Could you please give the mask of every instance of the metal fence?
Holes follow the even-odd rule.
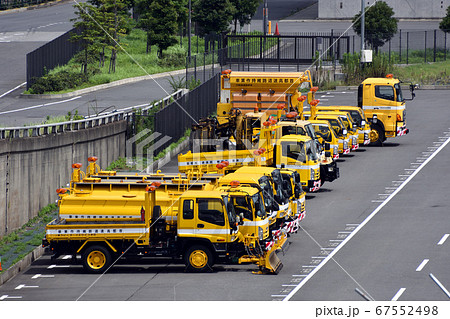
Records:
[[[326,33],[312,33],[290,34],[275,36],[251,35],[247,34],[227,35],[222,42],[225,48],[193,56],[186,62],[186,79],[201,82],[215,72],[228,68],[238,71],[244,70],[251,71],[264,71],[275,68],[279,71],[299,71],[312,64],[320,55],[323,65],[334,65],[339,64],[344,55],[348,53],[359,53],[361,38],[352,32],[346,33],[336,29]],[[433,30],[400,30],[388,41],[377,50],[381,53],[387,54],[389,60],[396,64],[407,64],[446,61],[449,54],[449,37],[447,33],[439,29]],[[369,43],[371,38],[365,36]]]
[[[154,123],[154,132],[158,132],[163,136],[167,136],[171,138],[170,140],[155,150],[155,154],[157,154],[169,145],[182,137],[189,128],[201,118],[207,117],[216,111],[216,105],[219,100],[220,88],[220,76],[217,74],[193,90],[184,95],[179,99],[172,103],[155,114]]]
[[[78,31],[73,29],[33,51],[27,54],[26,58],[27,80],[27,90],[33,84],[36,78],[42,77],[45,73],[59,65],[65,65],[75,54],[81,50],[81,44],[78,42],[74,42],[70,41],[71,34]]]

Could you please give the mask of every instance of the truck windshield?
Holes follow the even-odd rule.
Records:
[[[341,120],[344,124],[344,126],[348,131],[352,129],[352,126],[349,121],[347,117],[341,116]]]
[[[304,162],[306,161],[306,155],[303,142],[294,142],[288,141],[290,142],[283,142],[285,141],[281,142],[282,150],[282,156],[286,156],[297,161]]]
[[[291,181],[291,175],[287,173],[283,173],[282,175],[283,181],[283,185],[287,185],[286,186],[285,190],[288,196],[290,197],[293,195],[293,191]],[[294,178],[292,175],[292,180],[294,180]]]
[[[310,159],[314,161],[318,160],[318,152],[315,141],[308,141],[306,142],[305,143],[306,149],[306,153]]]
[[[338,119],[328,119],[328,120],[332,127],[338,135],[342,135],[343,134],[342,129],[342,127]]]
[[[288,198],[283,189],[282,177],[280,171],[277,169],[276,169],[272,171],[271,175],[275,185],[278,198],[279,201],[284,203],[288,201]]]
[[[323,138],[326,142],[330,142],[332,141],[332,137],[329,126],[328,126],[324,124],[318,124],[313,126],[317,135]]]
[[[248,219],[249,220],[253,220],[252,206],[248,199],[248,196],[232,196],[231,198],[233,202],[234,209],[237,215],[243,214],[244,218]]]
[[[314,140],[316,139],[315,131],[314,130],[311,124],[307,124],[306,126],[305,124],[305,128],[309,137]]]
[[[349,110],[346,112],[349,112],[352,118],[354,124],[361,126],[362,121],[363,119],[358,111],[354,110]]]
[[[255,208],[255,214],[256,216],[264,219],[265,217],[266,219],[266,211],[264,205],[263,198],[262,200],[261,192],[257,192],[259,193],[253,195],[252,198]]]
[[[258,183],[262,189],[264,203],[266,208],[271,209],[269,208],[273,207],[274,202],[274,198],[272,186],[271,186],[269,178],[266,176],[262,176],[258,181]]]
[[[397,102],[404,102],[404,98],[403,96],[401,87],[399,83],[396,83],[394,86],[396,93],[397,98]]]
[[[230,226],[233,225],[235,225],[237,221],[236,216],[236,215],[233,204],[231,202],[228,195],[223,195],[222,198],[223,198],[223,202],[225,206],[227,214],[229,221]]]

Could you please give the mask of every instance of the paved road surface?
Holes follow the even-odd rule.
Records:
[[[417,98],[408,104],[408,124],[411,134],[390,140],[382,148],[366,147],[339,161],[342,178],[332,183],[326,183],[321,191],[307,197],[307,216],[302,225],[303,230],[290,237],[291,246],[285,255],[280,257],[285,265],[278,276],[256,276],[251,274],[254,266],[215,266],[212,274],[184,274],[184,265],[167,261],[144,261],[131,265],[119,264],[102,277],[84,274],[81,265],[72,265],[69,259],[50,260],[48,255],[33,263],[31,267],[1,287],[0,296],[21,296],[22,300],[255,300],[349,300],[360,301],[364,300],[354,289],[358,288],[377,300],[388,301],[404,288],[398,300],[448,300],[447,296],[432,280],[429,274],[435,275],[445,287],[450,288],[448,261],[450,240],[437,245],[450,231],[446,198],[449,185],[448,172],[449,150],[447,146],[438,154],[401,189],[397,188],[450,136],[448,102],[450,91],[417,91]],[[392,192],[399,192],[339,250],[321,269],[296,292],[296,286],[340,243],[352,233]],[[356,99],[356,92],[331,92],[317,96],[323,105],[338,104],[352,104]],[[425,259],[430,260],[418,270]],[[426,103],[432,99],[434,103]]]

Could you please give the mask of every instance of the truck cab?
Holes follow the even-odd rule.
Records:
[[[299,135],[294,135],[286,135],[277,140],[274,153],[276,166],[278,168],[286,168],[296,170],[300,175],[302,187],[306,192],[315,192],[319,190],[321,185],[320,166],[320,159],[317,154],[316,143],[310,137]]]
[[[340,111],[335,111],[331,112],[326,112],[324,113],[329,113],[331,115],[336,115],[340,117],[342,122],[343,122],[344,126],[348,133],[349,140],[349,144],[351,151],[356,150],[359,148],[358,139],[359,134],[359,130],[357,125],[353,120],[349,113],[348,112]],[[321,114],[320,110],[317,114]]]
[[[340,116],[331,114],[323,113],[316,113],[316,120],[324,120],[328,121],[336,134],[338,138],[339,150],[339,154],[345,155],[350,153],[351,148],[350,145],[350,139],[348,133],[342,120]],[[306,117],[310,115],[309,114],[304,116]]]
[[[363,109],[371,126],[370,139],[372,145],[381,145],[388,138],[408,134],[409,130],[406,126],[406,100],[403,95],[400,80],[393,78],[393,74],[389,74],[384,78],[368,78],[361,83],[358,88],[358,107]],[[414,86],[410,85],[412,100],[414,97]]]
[[[357,124],[359,131],[358,139],[358,143],[362,145],[368,145],[370,142],[369,136],[370,130],[370,125],[368,122],[362,109],[356,106],[321,106],[317,107],[317,111],[341,111],[348,112],[352,118],[353,122]]]

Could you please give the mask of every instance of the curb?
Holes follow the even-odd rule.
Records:
[[[44,254],[44,249],[42,246],[38,246],[31,252],[24,257],[24,258],[1,273],[0,274],[0,286],[2,285],[22,271],[28,268],[31,264],[33,262],[39,258]]]

